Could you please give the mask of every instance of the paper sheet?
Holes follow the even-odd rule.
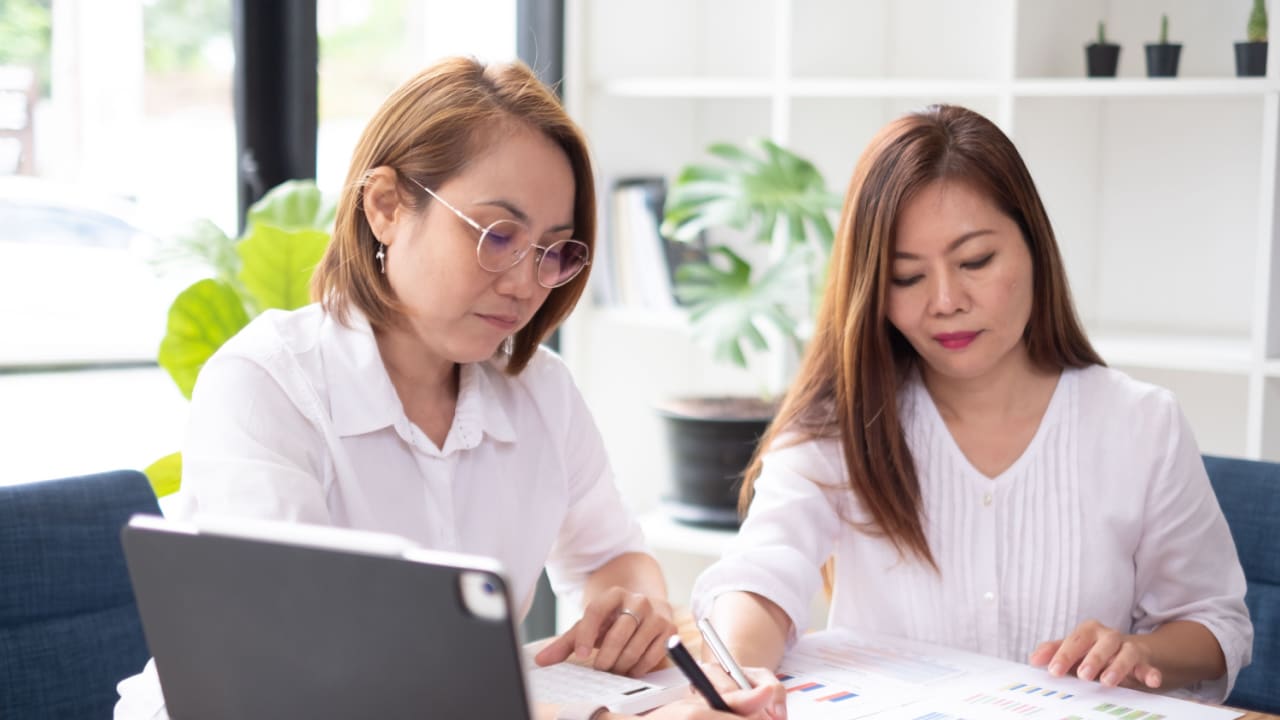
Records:
[[[876,635],[830,630],[805,635],[782,662],[778,676],[788,690],[788,715],[791,720],[855,720],[862,717],[880,720],[1110,720],[1228,720],[1240,716],[1239,712],[1121,688],[1108,688],[1072,677],[1055,678],[1040,668],[929,644]]]

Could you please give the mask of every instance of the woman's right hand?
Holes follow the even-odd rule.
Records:
[[[732,679],[717,666],[711,663],[703,663],[704,672],[716,687],[725,701],[733,709],[733,714],[712,710],[701,696],[691,691],[690,697],[662,707],[645,716],[645,720],[729,720],[733,718],[750,718],[754,720],[786,720],[786,691],[773,673],[763,668],[744,668],[754,687],[748,690],[739,689]],[[607,714],[606,718],[617,717]]]

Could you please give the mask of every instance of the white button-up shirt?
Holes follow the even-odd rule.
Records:
[[[170,516],[185,517],[204,512],[295,521],[394,533],[427,547],[496,557],[504,566],[521,615],[527,612],[539,574],[545,565],[557,593],[575,600],[589,574],[619,554],[645,550],[641,529],[616,489],[601,437],[563,362],[552,352],[541,348],[517,377],[505,375],[497,361],[462,365],[455,417],[442,447],[438,447],[409,420],[382,363],[371,328],[360,313],[353,311],[346,327],[314,305],[293,312],[267,311],[225,344],[203,368],[193,394],[187,438],[183,452],[183,485]],[[117,717],[153,717],[161,701],[150,662],[146,674],[123,681]]]

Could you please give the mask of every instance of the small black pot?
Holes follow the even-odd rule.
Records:
[[[674,519],[687,524],[710,527],[736,528],[739,524],[737,505],[743,475],[759,441],[772,418],[771,412],[755,417],[700,417],[676,410],[668,404],[658,410],[664,421],[671,457],[672,494],[665,499],[664,506]]]
[[[1148,77],[1176,77],[1181,48],[1181,43],[1157,43],[1145,45],[1146,54],[1147,72]]]
[[[1087,77],[1116,77],[1120,45],[1110,43],[1102,44],[1095,43],[1085,46]]]
[[[1266,72],[1268,41],[1258,42],[1238,42],[1234,43],[1235,51],[1236,73],[1238,77],[1256,77],[1265,76]]]

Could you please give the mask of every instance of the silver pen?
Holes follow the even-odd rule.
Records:
[[[697,622],[697,626],[703,638],[721,666],[742,689],[751,689],[753,686],[741,668],[734,659],[718,635],[708,618],[702,618]]]

